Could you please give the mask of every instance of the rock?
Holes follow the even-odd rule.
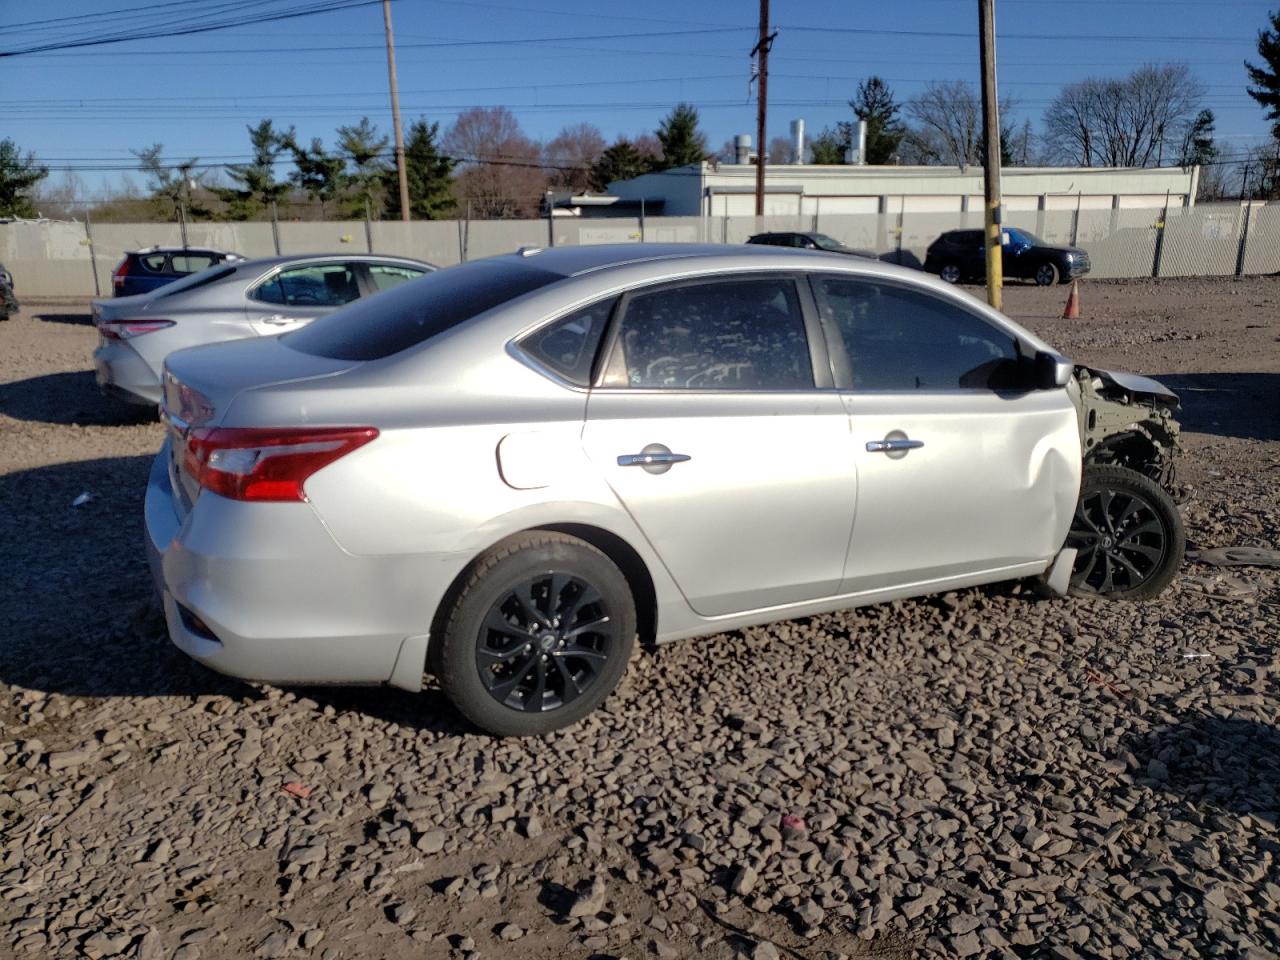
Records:
[[[378,782],[370,785],[367,792],[368,799],[370,804],[375,806],[383,804],[391,798],[394,794],[394,789],[390,784],[383,782]]]
[[[764,940],[756,943],[752,951],[751,956],[752,960],[780,960],[781,955],[777,947],[770,941]]]
[[[504,941],[510,942],[520,939],[524,936],[526,931],[512,923],[502,923],[497,930],[498,936]]]
[[[606,898],[606,889],[604,877],[597,875],[585,889],[579,891],[575,900],[569,910],[569,915],[572,919],[594,915],[604,909]]]
[[[432,854],[440,852],[445,845],[446,835],[443,830],[428,830],[421,834],[415,844],[415,848],[423,853]]]
[[[756,885],[758,878],[757,871],[747,864],[738,869],[733,878],[731,888],[734,893],[743,896],[749,895]]]
[[[91,760],[94,752],[86,749],[70,750],[50,753],[48,757],[48,765],[51,771],[59,771],[79,766]]]
[[[285,861],[289,864],[299,866],[323,861],[326,856],[326,848],[322,845],[316,844],[295,847],[289,851]]]

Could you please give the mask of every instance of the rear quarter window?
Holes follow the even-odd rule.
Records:
[[[565,278],[562,274],[541,270],[517,261],[478,261],[429,274],[419,280],[354,303],[280,339],[290,347],[304,353],[336,359],[359,361],[375,360],[398,353],[526,293]]]

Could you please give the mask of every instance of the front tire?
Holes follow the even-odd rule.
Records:
[[[1072,595],[1131,600],[1151,599],[1161,593],[1175,577],[1185,549],[1185,530],[1176,506],[1166,490],[1144,475],[1122,467],[1086,464],[1077,508],[1066,543],[1078,551],[1069,584]]]
[[[466,718],[482,729],[501,736],[526,736],[546,733],[577,722],[603,702],[621,680],[632,650],[636,631],[635,603],[625,576],[604,553],[582,540],[558,532],[534,532],[509,538],[476,561],[444,627],[439,654],[439,676],[444,693]]]
[[[1037,267],[1033,275],[1034,282],[1040,286],[1051,286],[1057,284],[1059,280],[1059,270],[1055,264],[1048,262],[1044,262]]]

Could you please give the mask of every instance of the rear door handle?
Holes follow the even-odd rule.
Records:
[[[896,438],[867,442],[865,447],[868,452],[882,452],[886,453],[897,452],[902,452],[923,447],[923,441],[904,438]]]
[[[670,452],[654,452],[648,453],[642,452],[637,454],[621,455],[617,457],[618,466],[639,466],[668,465],[690,461],[692,456]]]

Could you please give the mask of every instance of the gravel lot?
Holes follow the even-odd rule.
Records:
[[[1280,570],[1188,564],[1162,599],[1131,605],[1045,598],[1016,583],[773,625],[639,653],[607,707],[577,727],[537,740],[499,742],[466,729],[435,692],[268,689],[209,674],[170,647],[152,607],[140,532],[141,496],[160,426],[97,396],[88,364],[94,337],[82,304],[32,305],[0,328],[0,537],[8,562],[0,587],[0,837],[0,954],[192,960],[239,957],[551,957],[1274,956],[1280,955],[1280,678]],[[1082,321],[1058,321],[1065,289],[1009,288],[1007,309],[1077,360],[1158,375],[1184,395],[1186,520],[1192,546],[1280,546],[1280,278],[1087,284]]]

